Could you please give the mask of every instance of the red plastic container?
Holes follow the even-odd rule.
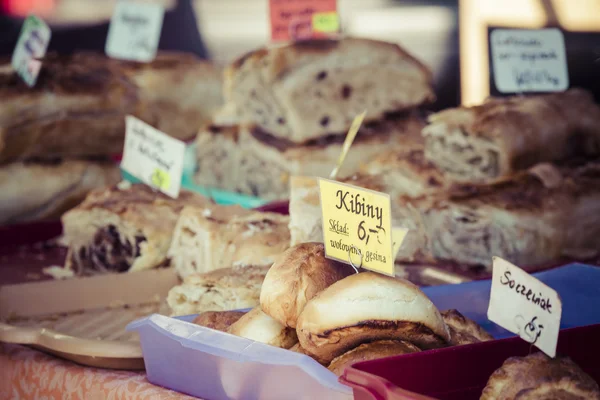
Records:
[[[347,369],[339,381],[353,388],[355,400],[418,400],[432,398],[446,400],[477,400],[492,373],[501,366],[506,359],[513,356],[524,356],[537,350],[521,338],[512,338],[405,355],[358,363]],[[598,340],[600,336],[600,324],[561,330],[556,354],[567,355],[595,380],[600,383],[600,344]]]

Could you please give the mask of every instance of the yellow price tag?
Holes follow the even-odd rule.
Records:
[[[151,177],[151,181],[153,185],[162,190],[167,190],[170,186],[170,177],[169,173],[159,168],[156,168],[153,173]]]
[[[341,153],[336,165],[332,171],[329,177],[331,179],[335,179],[341,167],[352,144],[359,130],[366,115],[367,111],[365,110],[364,112],[356,117],[355,118],[348,132],[345,140],[343,144]]]
[[[404,240],[405,239],[409,229],[397,227],[392,229],[393,252],[393,254],[395,259],[397,255]]]
[[[312,15],[312,27],[314,32],[329,33],[338,32],[340,28],[339,15],[334,11],[326,12],[316,13]]]
[[[387,275],[394,276],[394,258],[392,241],[391,210],[390,195],[325,179],[320,179],[319,183],[325,247],[327,257],[347,263],[357,268],[361,267]]]

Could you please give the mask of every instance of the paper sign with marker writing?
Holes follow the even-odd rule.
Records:
[[[29,87],[34,87],[41,68],[42,63],[39,59],[43,58],[46,53],[47,48],[51,38],[51,31],[47,24],[36,16],[29,16],[24,22],[21,32],[11,59],[11,64],[13,68]]]
[[[339,32],[340,27],[339,18],[337,11],[337,0],[269,0],[269,10],[271,29],[271,35],[272,41],[283,41],[298,40],[316,38],[324,38],[331,34]]]
[[[496,29],[491,33],[490,40],[494,79],[496,88],[503,93],[540,92],[552,92],[563,91],[569,88],[569,81],[563,32],[554,28],[536,30]]]
[[[543,283],[518,267],[498,257],[493,257],[493,272],[492,283],[488,313],[488,318],[504,328],[518,335],[528,342],[534,345],[551,357],[555,357],[562,311],[562,303],[556,291]]]
[[[325,248],[326,256],[352,265],[388,275],[394,276],[394,261],[392,237],[390,196],[386,194],[321,178],[319,184]]]
[[[392,229],[393,249],[392,253],[395,259],[408,233],[408,229],[404,228],[397,227]]]
[[[121,163],[121,167],[126,171],[148,185],[159,190],[173,198],[177,198],[179,194],[182,178],[185,149],[185,143],[169,136],[138,119],[132,116],[126,116],[126,129],[125,144]]]
[[[105,48],[105,52],[109,57],[117,59],[142,62],[151,62],[156,56],[157,50],[161,32],[164,15],[164,7],[159,4],[120,0],[116,4],[115,9],[111,20]]]
[[[341,153],[335,167],[332,171],[330,175],[330,179],[335,179],[338,173],[355,138],[366,115],[366,111],[365,111],[354,119],[343,144]]]

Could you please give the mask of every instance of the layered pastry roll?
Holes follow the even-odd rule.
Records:
[[[36,85],[29,89],[12,68],[9,60],[0,63],[0,97],[3,101],[0,111],[0,162],[36,158],[52,159],[66,157],[108,156],[122,153],[125,133],[125,115],[133,115],[171,136],[181,139],[191,139],[222,103],[222,74],[218,68],[191,55],[179,53],[159,53],[154,61],[143,64],[113,60],[103,55],[91,53],[80,53],[68,56],[46,55]]]
[[[15,162],[0,167],[0,224],[8,224],[21,222],[59,218],[62,213],[79,204],[91,190],[118,183],[121,177],[120,169],[115,163],[108,161],[70,160],[59,161],[52,162]]]
[[[181,284],[171,289],[167,297],[167,301],[173,316],[186,315],[209,311],[217,311],[236,310],[254,307],[259,305],[259,300],[262,284],[270,265],[266,266],[239,266],[221,269],[201,274],[194,274],[186,276]]]
[[[567,400],[600,399],[600,388],[595,380],[580,368],[573,360],[565,356],[559,356],[551,358],[539,352],[523,357],[510,357],[490,377],[481,395],[480,400],[546,399]]]
[[[345,134],[331,135],[303,145],[296,145],[287,140],[273,137],[256,126],[248,127],[244,126],[220,127],[212,126],[199,133],[197,140],[197,165],[196,182],[201,185],[209,186],[259,197],[268,200],[288,199],[289,195],[289,178],[298,175],[328,177],[336,164],[341,152]],[[365,124],[360,130],[338,174],[339,178],[347,177],[357,172],[361,165],[393,146],[423,142],[419,130],[424,126],[421,119],[411,113],[393,117],[379,122]]]
[[[226,103],[234,104],[239,121],[244,124],[255,124],[270,135],[296,143],[302,143],[335,133],[348,131],[355,116],[367,110],[365,122],[381,120],[386,113],[413,109],[434,99],[431,72],[422,64],[396,44],[372,40],[353,38],[338,39],[298,41],[285,46],[259,49],[243,56],[230,65],[225,71],[224,91]]]
[[[187,205],[195,205],[199,207],[209,207],[214,204],[208,199],[189,191],[181,191],[178,199],[173,199],[142,184],[108,187],[91,192],[82,204],[63,215],[62,219],[64,236],[64,241],[69,248],[65,268],[74,270],[79,274],[89,274],[113,272],[138,271],[168,265],[167,252],[171,243],[175,226],[181,210]]]
[[[423,254],[416,255],[413,248],[401,247],[396,260],[413,260],[424,256],[439,260],[448,260],[467,266],[483,266],[490,269],[492,257],[496,255],[522,267],[539,265],[554,261],[565,254],[580,260],[596,255],[600,246],[600,229],[596,216],[600,215],[600,164],[595,163],[578,166],[565,166],[555,169],[560,181],[551,183],[534,170],[521,173],[507,181],[485,186],[467,185],[456,187],[447,193],[419,198],[400,197],[391,201],[397,226],[414,227],[415,233],[422,242],[418,247]]]
[[[464,107],[445,110],[429,116],[429,125],[422,131],[425,138],[427,158],[441,169],[444,174],[454,181],[469,183],[490,183],[507,177],[516,171],[526,169],[538,163],[562,160],[575,155],[598,154],[600,139],[600,107],[595,104],[590,93],[580,89],[572,89],[567,92],[527,97],[493,98],[478,106],[468,108]]]
[[[125,128],[124,118],[127,114],[146,115],[138,88],[119,66],[106,57],[88,54],[69,56],[48,55],[44,58],[37,82],[33,88],[29,88],[11,67],[9,59],[0,65],[0,96],[2,103],[0,110],[0,162],[36,158],[52,159],[68,157],[103,156],[117,154],[122,151]]]
[[[202,273],[238,265],[270,265],[279,254],[289,247],[290,239],[288,224],[289,217],[274,213],[269,213],[247,210],[237,206],[224,206],[212,207],[191,206],[183,208],[175,229],[171,246],[168,252],[171,261],[181,278],[193,274]]]
[[[169,135],[183,140],[188,139],[193,139],[199,128],[209,122],[213,114],[221,107],[223,102],[222,87],[222,70],[209,62],[201,60],[192,54],[162,51],[158,53],[155,59],[149,63],[123,62],[125,71],[139,88],[140,98],[149,106],[147,122]]]

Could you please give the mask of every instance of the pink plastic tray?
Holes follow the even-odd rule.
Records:
[[[506,339],[417,353],[358,363],[347,369],[339,381],[353,388],[355,400],[414,400],[431,398],[446,400],[478,400],[490,376],[508,358],[514,356],[523,356],[538,350],[519,338]],[[557,353],[568,356],[596,381],[600,382],[600,344],[597,339],[600,335],[600,324],[562,330],[559,337]]]

